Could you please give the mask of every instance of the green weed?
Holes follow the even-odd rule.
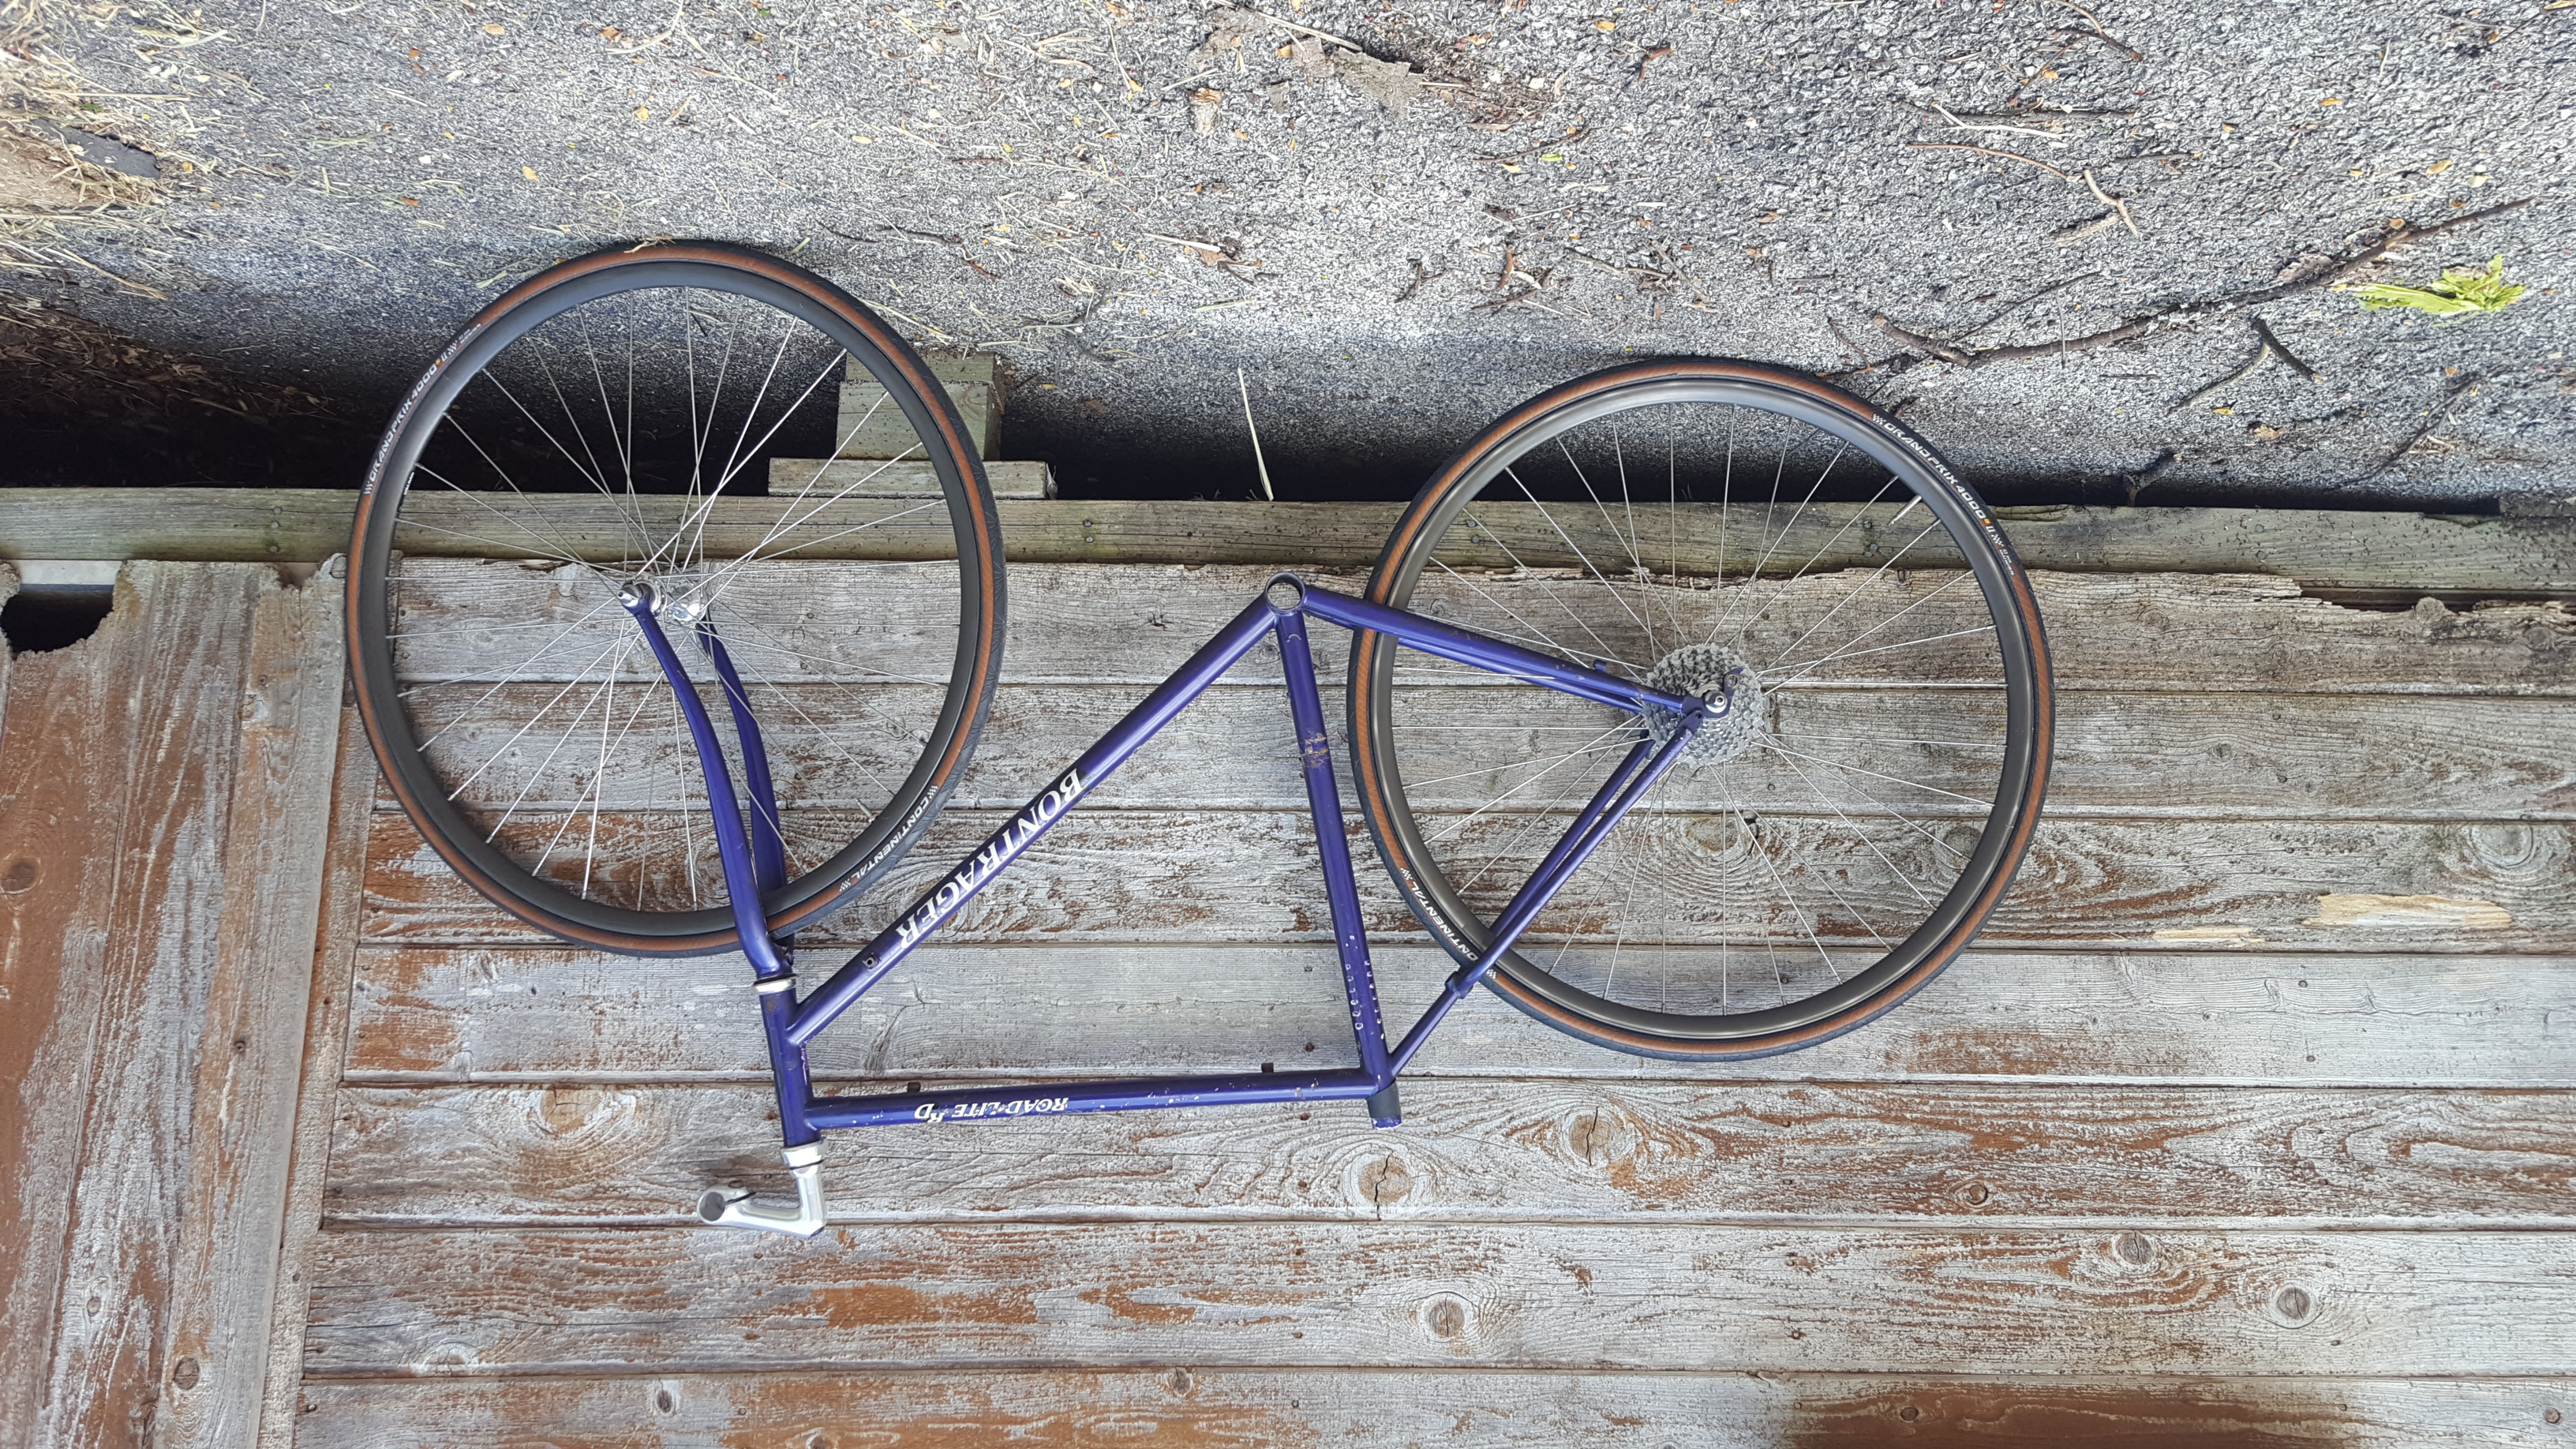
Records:
[[[2420,287],[2394,283],[2376,283],[2356,289],[2365,310],[2410,308],[2438,316],[2498,311],[2521,297],[2528,288],[2503,282],[2503,259],[2498,255],[2483,273],[2475,269],[2446,269],[2440,279]]]

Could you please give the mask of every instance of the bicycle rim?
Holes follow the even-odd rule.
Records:
[[[1918,989],[1962,950],[1999,902],[2028,845],[2045,783],[2051,702],[2043,636],[2028,581],[1984,506],[1919,439],[1864,404],[1806,378],[1741,364],[1662,361],[1616,369],[1557,388],[1499,421],[1432,480],[1398,522],[1369,596],[1727,707],[1567,885],[1487,980],[1514,1005],[1561,1029],[1632,1053],[1685,1058],[1752,1057],[1812,1044],[1866,1021]],[[1354,647],[1351,702],[1362,807],[1399,886],[1432,933],[1462,961],[1481,955],[1493,920],[1625,750],[1671,725],[1430,659],[1369,634]]]
[[[956,785],[992,701],[1003,611],[1000,551],[989,488],[957,411],[920,357],[866,308],[815,275],[759,253],[701,243],[580,257],[528,280],[469,323],[415,387],[380,445],[353,537],[347,619],[361,711],[391,793],[438,855],[486,897],[533,925],[567,938],[631,954],[696,955],[736,945],[699,768],[675,695],[614,596],[629,580],[648,580],[739,782],[747,763],[697,622],[714,630],[740,672],[776,782],[786,872],[762,903],[777,934],[808,926],[899,860]],[[835,458],[865,441],[874,458],[769,466],[774,457]]]

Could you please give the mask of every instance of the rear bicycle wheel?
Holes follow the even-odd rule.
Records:
[[[1810,379],[1744,364],[1676,360],[1623,367],[1568,383],[1497,422],[1436,476],[1397,522],[1368,596],[1667,690],[1728,702],[1486,979],[1515,1006],[1571,1034],[1636,1054],[1689,1059],[1753,1057],[1810,1045],[1870,1020],[1921,987],[1964,949],[2004,895],[2035,827],[2047,775],[2052,703],[2044,636],[2028,580],[1983,504],[1917,437],[1867,405]],[[1389,636],[1362,634],[1351,661],[1352,736],[1363,812],[1399,886],[1428,928],[1462,962],[1480,958],[1496,917],[1622,755],[1661,722],[1403,650]]]
[[[485,897],[546,932],[626,954],[695,955],[738,945],[684,711],[616,594],[647,581],[710,713],[729,717],[717,675],[689,629],[703,619],[724,641],[760,725],[777,793],[786,871],[762,901],[775,934],[807,927],[901,858],[957,784],[990,707],[999,666],[1004,587],[996,516],[980,460],[948,395],[900,335],[829,282],[767,255],[711,244],[679,244],[584,256],[530,278],[470,322],[415,387],[384,436],[355,520],[346,617],[359,706],[389,790],[437,854]],[[772,457],[833,458],[864,435],[874,459],[776,465]],[[745,779],[739,739],[721,724],[728,767]]]

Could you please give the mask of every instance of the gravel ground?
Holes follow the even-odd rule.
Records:
[[[1490,416],[1533,391],[1632,354],[1717,354],[1825,372],[1892,406],[2000,499],[2487,507],[2502,494],[2576,495],[2571,243],[2558,199],[2576,137],[2576,7],[2555,3],[2158,6],[2054,0],[1741,0],[1582,7],[1551,0],[1278,0],[1277,16],[1153,0],[541,4],[215,0],[199,10],[14,0],[23,28],[0,122],[47,113],[158,157],[154,200],[97,213],[15,211],[0,231],[18,318],[86,318],[285,398],[306,482],[346,482],[390,402],[457,324],[504,284],[564,255],[652,236],[724,237],[789,252],[891,313],[924,347],[995,351],[1015,377],[1005,452],[1055,461],[1069,493],[1240,497],[1255,487],[1235,375],[1242,369],[1282,497],[1401,496]],[[2385,240],[2525,200],[2340,277],[2418,282],[2499,256],[2526,296],[2499,312],[2449,319],[2363,310],[2352,292],[2314,284],[2240,306]],[[1927,359],[1873,322],[1879,316],[1950,351],[2062,342],[2182,305],[2127,341],[1976,364]],[[168,462],[164,476],[239,479],[257,472],[234,441]],[[2182,406],[2255,355],[2257,315],[2317,378],[2278,361]],[[59,482],[61,451],[31,448],[21,473]]]

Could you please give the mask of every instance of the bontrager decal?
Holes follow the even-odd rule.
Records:
[[[913,913],[896,924],[895,930],[901,947],[908,948],[948,916],[978,888],[1077,800],[1090,783],[1076,769],[1068,769],[1057,784],[1026,806],[1012,822],[988,840],[973,856],[920,903]]]

